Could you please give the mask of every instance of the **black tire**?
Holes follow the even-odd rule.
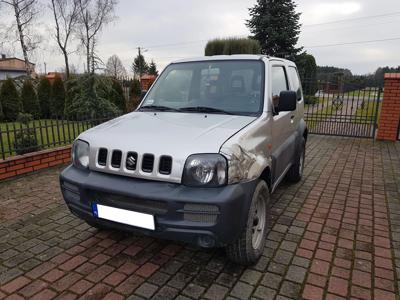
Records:
[[[287,179],[292,182],[299,182],[301,179],[303,174],[305,159],[305,140],[303,137],[302,139],[299,151],[298,150],[296,154],[295,152],[295,161],[288,171],[287,175]]]
[[[261,180],[260,179],[253,194],[252,200],[248,214],[246,225],[238,240],[231,244],[225,247],[227,255],[229,259],[239,264],[246,265],[251,265],[256,263],[262,254],[265,246],[270,217],[269,209],[270,205],[270,196],[268,187],[265,181]],[[259,213],[257,213],[257,203],[263,203],[264,203],[265,212],[264,213],[264,227],[258,236],[257,243],[253,242],[253,232],[255,232],[255,228],[259,224],[255,225],[255,218]]]

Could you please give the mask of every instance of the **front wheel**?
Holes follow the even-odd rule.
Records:
[[[267,232],[268,222],[270,218],[269,209],[270,200],[268,187],[265,181],[260,180],[257,185],[253,194],[252,200],[248,214],[246,226],[240,236],[238,240],[226,247],[227,256],[234,262],[245,265],[250,265],[256,263],[262,254],[265,246]]]

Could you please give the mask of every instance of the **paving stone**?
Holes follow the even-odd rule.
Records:
[[[136,294],[145,298],[151,298],[154,294],[159,288],[158,286],[151,284],[147,283],[143,283],[135,292]]]
[[[228,292],[229,291],[228,288],[222,286],[217,284],[214,284],[209,287],[204,296],[207,299],[214,300],[223,299]]]
[[[279,293],[284,296],[291,298],[296,298],[296,299],[300,296],[301,292],[301,285],[297,284],[287,281],[283,281],[281,288]]]
[[[274,298],[276,294],[276,290],[262,286],[258,286],[254,293],[254,296],[259,298],[262,299],[274,299]]]
[[[256,285],[261,277],[262,275],[262,273],[257,271],[251,270],[245,270],[243,274],[240,278],[240,280],[252,285]]]
[[[204,287],[191,283],[186,286],[182,293],[185,295],[195,299],[199,299],[202,294],[204,293],[205,289]]]
[[[237,282],[233,288],[230,294],[230,295],[239,299],[249,299],[252,292],[253,292],[254,288],[254,287],[248,284],[241,282]]]
[[[290,265],[286,275],[286,279],[297,283],[302,284],[304,280],[306,275],[307,269],[293,265]]]

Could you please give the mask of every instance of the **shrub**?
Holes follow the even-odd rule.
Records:
[[[127,111],[125,97],[123,91],[122,86],[119,81],[115,79],[111,79],[112,82],[111,87],[110,94],[108,99],[119,109],[124,113]]]
[[[107,98],[109,97],[112,84],[109,78],[95,74],[86,74],[70,81],[67,87],[68,100],[66,108],[69,118],[80,117],[90,118],[116,116],[122,112]]]
[[[40,105],[41,111],[41,117],[44,118],[49,118],[51,115],[51,108],[52,104],[51,97],[51,84],[49,80],[45,77],[42,77],[40,80],[37,93]]]
[[[319,100],[319,98],[315,96],[305,95],[304,98],[305,104],[313,105],[318,104]]]
[[[60,77],[56,77],[52,85],[51,94],[52,103],[51,110],[51,115],[55,117],[62,117],[64,114],[65,103],[66,93],[63,81]]]
[[[261,54],[261,49],[260,44],[256,40],[248,38],[228,38],[224,39],[216,39],[208,42],[205,49],[205,56],[220,55],[245,54]]]
[[[128,111],[132,111],[136,109],[140,103],[141,91],[141,87],[140,82],[138,79],[134,79],[131,83],[130,90],[130,97],[128,105]]]
[[[17,117],[16,121],[23,124],[23,125],[28,126],[29,123],[33,120],[33,116],[31,114],[27,113],[19,113]]]
[[[17,155],[20,155],[32,152],[38,151],[42,148],[38,145],[35,128],[28,128],[29,124],[33,119],[33,115],[25,113],[20,113],[17,118],[17,121],[21,123],[21,127],[20,131],[17,131],[15,135],[14,146]]]
[[[2,110],[1,96],[0,99],[0,120],[1,122],[4,118],[3,109]]]
[[[14,82],[10,77],[2,85],[0,91],[0,96],[4,118],[7,121],[12,121],[16,120],[17,116],[22,110],[22,106],[20,98]]]
[[[29,114],[35,118],[40,118],[40,107],[36,92],[30,79],[24,81],[22,88],[21,94],[21,98],[24,112]]]
[[[79,82],[75,79],[71,79],[67,81],[66,80],[65,87],[66,94],[65,98],[64,113],[64,117],[69,118],[71,118],[73,114],[72,111],[72,104],[75,98],[79,92],[79,88],[77,87],[78,83]]]

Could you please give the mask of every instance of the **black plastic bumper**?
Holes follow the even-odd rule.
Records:
[[[65,201],[72,212],[79,217],[89,222],[121,230],[137,232],[159,238],[183,241],[205,247],[222,246],[231,243],[237,239],[245,225],[251,200],[257,181],[253,181],[216,188],[195,188],[177,184],[136,179],[97,172],[81,170],[73,166],[68,166],[60,176],[60,184]],[[93,202],[114,207],[145,213],[153,214],[155,218],[155,231],[131,226],[94,217],[91,206]]]

